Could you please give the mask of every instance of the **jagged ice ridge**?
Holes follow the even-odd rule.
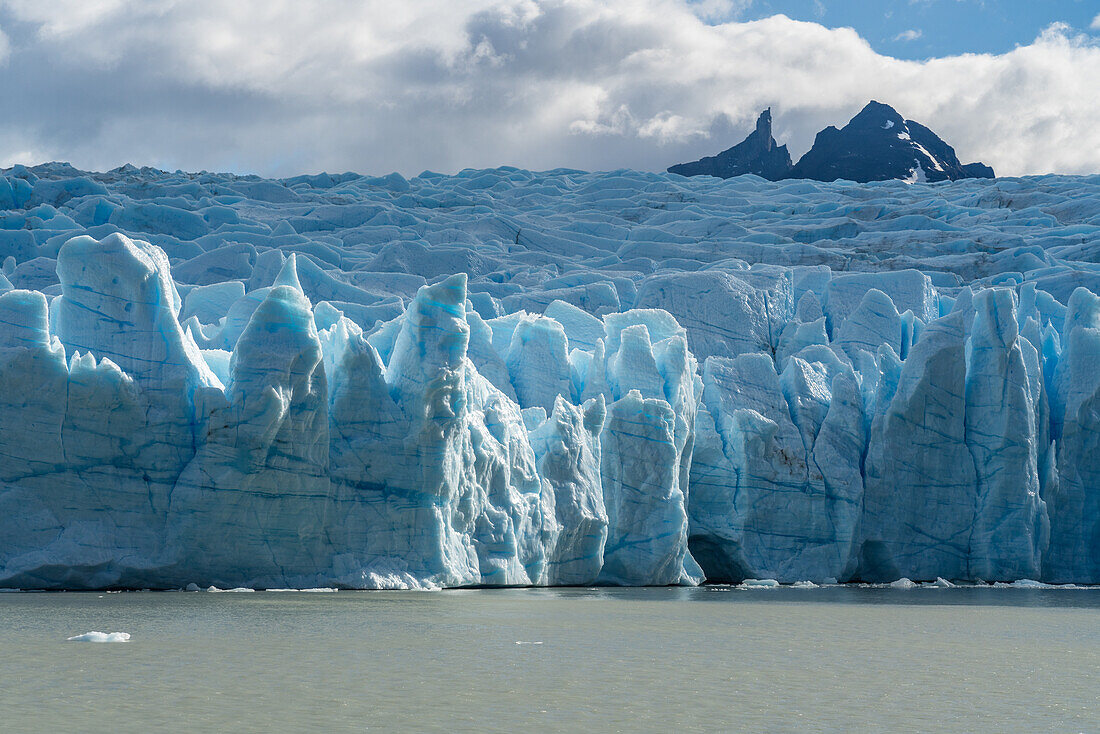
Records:
[[[123,168],[97,175],[51,164],[0,175],[0,401],[0,586],[28,588],[178,587],[182,586],[408,588],[474,585],[682,584],[764,578],[792,581],[928,579],[1100,583],[1100,225],[1100,178],[1055,176],[926,184],[694,179],[664,173],[494,170],[375,178],[325,174],[281,180]]]

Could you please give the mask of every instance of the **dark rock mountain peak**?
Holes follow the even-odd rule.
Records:
[[[993,178],[993,169],[980,163],[961,164],[953,148],[926,127],[903,117],[887,105],[872,100],[841,129],[831,125],[818,133],[812,148],[792,167],[785,146],[777,147],[771,137],[770,109],[762,114],[756,130],[742,143],[714,157],[670,167],[668,171],[685,175],[712,175],[725,178],[744,173],[755,173],[770,179],[799,178],[827,181],[841,179],[862,182],[896,179],[929,182],[967,178]],[[769,150],[781,151],[787,162],[785,170],[776,162],[767,175],[760,171],[760,162]],[[762,130],[772,148],[761,145]]]
[[[818,133],[813,146],[792,169],[790,177],[829,181],[840,179],[862,182],[895,179],[930,182],[975,177],[992,177],[992,170],[980,164],[964,167],[952,147],[923,125],[903,118],[890,106],[872,100],[841,129],[830,126]]]
[[[786,146],[778,146],[773,137],[771,113],[770,108],[763,111],[757,119],[755,130],[741,143],[714,156],[703,158],[697,161],[672,166],[667,171],[687,176],[698,175],[709,175],[724,178],[751,173],[773,181],[785,178],[792,167],[792,161]]]

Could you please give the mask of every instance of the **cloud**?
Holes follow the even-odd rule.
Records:
[[[680,0],[427,0],[421,2],[337,0],[103,0],[0,0],[0,25],[11,50],[0,83],[6,113],[0,120],[0,163],[9,164],[28,155],[69,161],[82,168],[105,169],[127,162],[170,168],[246,171],[278,176],[310,171],[417,172],[488,166],[664,169],[668,164],[718,152],[748,133],[759,110],[772,105],[777,135],[798,156],[826,124],[842,124],[871,98],[891,103],[904,115],[935,128],[967,160],[987,161],[1001,174],[1100,171],[1100,43],[1064,26],[1051,26],[1031,43],[1001,55],[975,54],[910,62],[879,54],[853,30],[795,21],[780,15],[744,23],[708,14],[724,9],[736,16],[746,3],[702,3],[709,11]]]
[[[690,10],[703,20],[710,23],[719,22],[727,22],[740,18],[743,14],[752,4],[753,0],[687,0]]]
[[[922,37],[923,34],[921,30],[917,29],[910,29],[901,32],[894,36],[892,40],[907,42],[916,40]]]
[[[1096,30],[1100,30],[1100,13],[1098,13],[1093,19],[1090,25],[1090,28]]]

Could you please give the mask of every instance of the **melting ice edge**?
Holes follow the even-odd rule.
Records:
[[[788,581],[928,579],[1100,583],[1100,210],[1100,178],[1057,176],[925,184],[693,179],[663,173],[496,170],[416,177],[306,176],[281,180],[123,168],[99,175],[53,164],[6,170],[0,180],[0,400],[0,586],[27,588],[179,587],[184,586],[406,588],[473,585],[676,584],[766,578]]]

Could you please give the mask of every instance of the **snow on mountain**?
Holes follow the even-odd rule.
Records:
[[[691,584],[709,580],[970,580],[1100,583],[1100,178],[1052,176],[1017,179],[854,183],[611,172],[479,170],[405,178],[323,174],[280,180],[123,167],[104,174],[51,164],[0,175],[0,401],[0,586],[30,588],[330,587],[375,588],[550,584]],[[874,129],[927,150],[917,167],[928,177],[953,165],[911,122],[889,117]]]

